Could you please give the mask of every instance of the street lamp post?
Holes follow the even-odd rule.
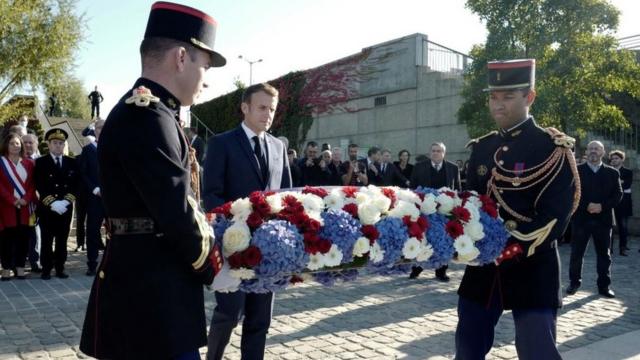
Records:
[[[243,55],[239,55],[238,58],[241,59],[245,60],[249,65],[250,69],[250,78],[249,85],[252,85],[252,70],[253,64],[262,62],[264,60],[262,59],[255,60],[253,61],[243,57]]]

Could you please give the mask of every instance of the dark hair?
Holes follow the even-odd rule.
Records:
[[[410,152],[408,150],[404,149],[402,149],[398,154],[398,158],[400,158],[401,157],[403,153],[407,153],[410,159],[411,155]]]
[[[352,143],[348,145],[348,149],[357,148],[360,146],[356,145],[358,144]]]
[[[317,142],[313,141],[309,141],[308,143],[307,141],[306,148],[312,147],[316,147],[318,146]]]
[[[242,103],[250,104],[251,102],[252,95],[256,93],[261,91],[273,97],[277,98],[280,95],[277,89],[271,85],[267,83],[259,83],[250,86],[245,89],[242,95]]]
[[[382,154],[387,153],[389,153],[390,155],[391,151],[389,149],[385,148],[381,150]]]
[[[14,132],[9,132],[3,139],[2,143],[0,145],[0,154],[3,156],[7,156],[9,152],[9,143],[13,138],[17,138],[20,142],[21,147],[20,156],[24,158],[24,144],[22,139],[20,135]]]
[[[380,152],[380,148],[379,148],[375,146],[372,147],[368,150],[367,155],[370,156],[376,153]]]
[[[194,46],[185,42],[173,39],[161,37],[149,37],[151,38],[146,38],[141,42],[140,49],[140,53],[143,60],[143,67],[146,59],[156,63],[160,61],[164,56],[166,52],[176,47],[184,47],[189,55],[191,61],[196,61],[196,56],[197,48]]]

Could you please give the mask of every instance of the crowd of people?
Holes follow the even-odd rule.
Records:
[[[85,232],[87,256],[87,276],[94,276],[97,265],[99,249],[104,247],[101,232],[103,224],[102,207],[97,176],[98,168],[96,154],[97,142],[104,120],[98,120],[92,124],[87,144],[80,155],[74,157],[66,156],[68,132],[58,128],[51,128],[44,136],[48,154],[40,155],[39,141],[34,131],[25,127],[26,121],[11,127],[6,131],[0,144],[1,159],[0,174],[0,250],[2,270],[1,281],[22,280],[37,274],[44,280],[50,280],[52,275],[65,280],[69,275],[65,270],[68,240],[74,211],[77,221],[77,251],[85,248]]]

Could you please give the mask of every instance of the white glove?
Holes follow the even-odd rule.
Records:
[[[51,203],[50,207],[52,211],[57,213],[60,215],[62,215],[64,207],[61,203],[61,201],[57,200],[59,201],[53,201],[55,202]]]
[[[100,187],[95,187],[92,192],[95,196],[101,196]]]
[[[219,273],[215,275],[214,281],[212,285],[213,290],[215,291],[227,293],[230,292],[234,292],[238,290],[241,280],[233,277],[230,274],[230,268],[227,261],[225,260],[221,269]]]
[[[64,207],[65,209],[66,211],[66,209],[70,204],[71,203],[67,200],[60,200],[60,201]]]

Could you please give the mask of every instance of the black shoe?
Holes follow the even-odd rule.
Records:
[[[56,272],[56,277],[63,279],[70,278],[68,277],[70,276],[63,271],[59,271],[61,272]]]
[[[607,288],[605,289],[601,289],[599,290],[599,294],[602,295],[607,298],[615,298],[615,294],[611,289]]]
[[[576,293],[580,286],[579,284],[570,284],[566,290],[566,292],[568,295],[572,295]]]
[[[29,270],[33,273],[41,273],[42,271],[42,270],[37,264],[33,264],[32,266],[31,264],[31,270]]]
[[[437,275],[436,278],[438,281],[443,282],[448,282],[450,281],[450,277],[448,275],[444,274],[442,275]]]
[[[414,279],[418,278],[418,277],[421,273],[423,271],[422,267],[417,266],[413,266],[415,267],[412,267],[412,270],[410,274],[409,279]]]
[[[92,277],[96,275],[96,271],[95,270],[89,269],[85,274],[87,275],[85,276],[90,276]]]
[[[620,256],[628,256],[628,255],[625,250],[621,250],[620,252]]]
[[[43,272],[41,275],[41,279],[44,280],[50,280],[51,278],[51,277],[50,273],[46,272]]]

